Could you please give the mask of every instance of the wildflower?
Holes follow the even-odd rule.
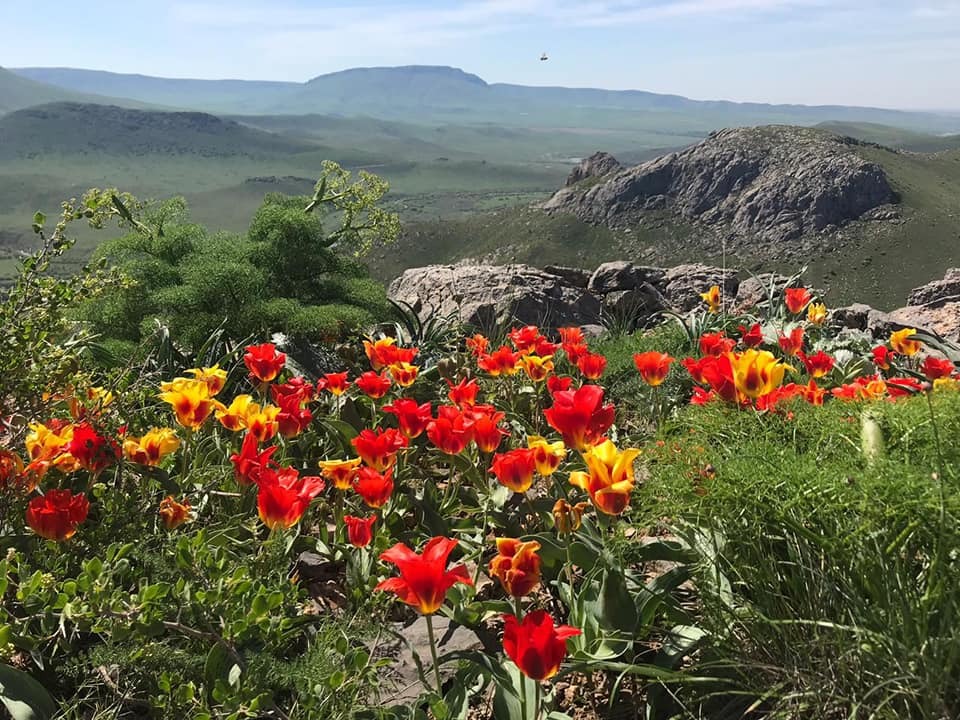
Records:
[[[585,473],[578,471],[570,474],[570,483],[588,492],[595,507],[607,515],[620,515],[628,504],[634,485],[634,476],[633,463],[640,453],[640,449],[632,448],[619,451],[611,440],[606,440],[582,453],[589,472]]]
[[[718,313],[721,307],[721,296],[720,287],[717,285],[713,285],[705,292],[700,294],[700,296],[706,305],[710,313]]]
[[[563,377],[555,375],[552,375],[547,378],[547,389],[551,396],[554,396],[557,392],[569,390],[572,385],[573,378],[567,376]]]
[[[697,386],[693,388],[690,404],[695,405],[705,405],[718,396],[713,390],[708,391],[701,387]]]
[[[811,303],[807,309],[807,321],[812,324],[818,326],[823,324],[827,318],[827,309],[825,305],[821,303]]]
[[[442,406],[437,408],[437,418],[428,423],[426,430],[430,442],[443,452],[450,455],[457,455],[462,452],[473,439],[473,423],[470,417],[458,408],[454,406]]]
[[[343,491],[350,489],[360,467],[361,460],[359,457],[345,460],[332,460],[320,461],[318,463],[322,476],[331,481],[336,489]]]
[[[299,522],[311,502],[324,488],[325,484],[322,478],[315,476],[300,477],[296,469],[289,467],[276,470],[264,468],[259,480],[257,502],[259,515],[263,523],[272,530],[289,528]]]
[[[569,534],[578,531],[582,524],[582,517],[584,512],[589,506],[587,502],[582,502],[572,505],[562,498],[557,500],[552,510],[555,528],[559,534]]]
[[[550,442],[541,436],[531,435],[527,437],[528,448],[532,450],[537,472],[544,477],[548,477],[556,471],[566,455],[566,448],[563,441]]]
[[[873,348],[871,352],[873,362],[878,369],[889,370],[893,359],[896,355],[896,353],[887,348],[884,344]]]
[[[722,331],[714,333],[704,333],[699,340],[699,348],[701,356],[719,356],[731,351],[734,347],[737,341],[727,337]]]
[[[519,353],[526,354],[533,352],[536,347],[544,338],[537,327],[532,325],[529,325],[524,327],[511,330],[508,334],[509,339]]]
[[[26,493],[32,492],[35,488],[35,483],[31,482],[31,478],[38,479],[35,474],[24,475],[24,462],[17,453],[0,447],[0,494],[10,489]]]
[[[325,390],[338,397],[344,394],[348,389],[350,385],[347,372],[342,372],[338,373],[327,373],[317,381],[317,391]]]
[[[458,544],[456,540],[435,536],[425,546],[421,555],[415,553],[403,543],[398,543],[380,555],[380,559],[398,566],[399,577],[390,578],[379,583],[374,589],[394,593],[403,602],[419,609],[422,614],[429,615],[439,611],[447,592],[455,583],[473,584],[465,566],[461,564],[447,569],[449,555]]]
[[[409,443],[408,439],[396,429],[390,428],[376,430],[364,429],[351,441],[359,456],[365,464],[381,472],[394,465],[397,453],[400,449],[408,447]]]
[[[375,509],[383,506],[390,498],[394,490],[393,471],[391,467],[380,473],[371,467],[360,467],[353,481],[353,488],[368,506]]]
[[[179,424],[192,430],[196,430],[200,428],[214,410],[223,407],[220,403],[210,397],[208,384],[200,380],[185,380],[181,383],[174,383],[170,388],[159,395],[160,399],[171,405]]]
[[[557,674],[566,653],[566,640],[570,637],[580,635],[582,630],[566,625],[555,626],[552,617],[543,609],[526,614],[521,622],[513,615],[503,615],[504,624],[503,643],[505,653],[527,677],[537,681],[547,680]]]
[[[562,345],[573,344],[580,344],[585,342],[585,337],[581,327],[570,326],[572,327],[566,327],[558,328],[557,332],[560,336]]]
[[[789,312],[793,314],[799,314],[809,305],[812,300],[812,295],[808,289],[804,288],[785,288],[784,293],[785,303]]]
[[[568,359],[572,364],[576,365],[583,356],[590,354],[588,346],[584,341],[580,343],[565,343],[562,347]]]
[[[760,323],[754,323],[749,329],[742,325],[738,326],[741,334],[740,340],[745,347],[752,348],[758,347],[765,341]]]
[[[749,349],[740,354],[730,354],[729,359],[737,391],[746,397],[755,399],[772,391],[781,385],[786,371],[793,368],[778,361],[771,352]]]
[[[897,353],[908,357],[913,355],[920,351],[921,347],[921,342],[911,339],[916,333],[915,328],[906,328],[891,333],[889,341],[891,347]]]
[[[408,439],[413,439],[421,435],[432,419],[432,410],[430,401],[419,405],[415,400],[408,398],[401,398],[396,400],[391,404],[383,407],[383,411],[396,416],[400,430]]]
[[[699,370],[704,380],[710,387],[713,394],[728,402],[738,403],[741,399],[738,390],[731,360],[733,353],[728,353],[718,357],[712,356],[703,359],[707,361],[701,364]],[[758,352],[752,349],[745,352]]]
[[[314,396],[314,391],[313,386],[302,377],[297,376],[281,384],[275,384],[270,387],[271,396],[276,404],[280,405],[285,401],[289,402],[291,398],[295,398],[300,405],[308,403]]]
[[[674,360],[670,355],[654,351],[650,351],[642,353],[633,354],[634,363],[638,370],[644,382],[653,387],[658,386],[663,382],[669,372],[670,366]]]
[[[502,375],[512,375],[516,373],[519,367],[519,354],[512,352],[508,346],[502,346],[491,354],[486,354],[479,356],[477,361],[478,367],[494,377],[498,377]]]
[[[194,379],[199,380],[207,384],[210,397],[216,396],[225,386],[227,377],[227,372],[221,369],[217,363],[211,367],[205,367],[190,369],[186,373],[193,375]]]
[[[84,421],[75,425],[69,442],[66,447],[66,451],[76,460],[79,466],[94,474],[98,473],[117,461],[120,454],[120,449],[115,442],[98,433],[94,428]]]
[[[494,456],[491,469],[500,484],[517,493],[524,493],[528,491],[532,484],[536,466],[533,451],[528,448],[517,448],[504,453],[499,453]]]
[[[123,447],[124,453],[127,459],[137,464],[155,467],[168,455],[176,451],[180,445],[180,439],[172,428],[152,428],[140,438],[128,437],[124,440]]]
[[[553,406],[543,411],[549,425],[561,434],[566,445],[581,451],[600,441],[614,421],[614,408],[612,404],[603,405],[604,389],[595,385],[585,385],[575,391],[558,391],[553,395],[554,402]]]
[[[74,536],[78,526],[86,520],[89,510],[89,502],[83,492],[75,495],[68,489],[51,489],[44,495],[35,497],[28,503],[26,514],[26,522],[35,533],[49,540],[62,541]]]
[[[484,336],[480,334],[476,334],[471,337],[466,339],[466,345],[469,351],[478,359],[486,355],[489,345],[489,340]]]
[[[363,340],[364,350],[373,371],[378,372],[399,360],[398,356],[395,338],[389,337],[385,337],[375,341]]]
[[[171,530],[175,529],[187,521],[190,516],[190,507],[189,503],[185,501],[182,503],[176,501],[173,496],[167,496],[161,501],[158,513],[163,523],[167,530]]]
[[[247,433],[242,443],[240,452],[231,455],[230,460],[234,467],[234,476],[239,485],[246,486],[259,483],[260,478],[264,471],[274,466],[270,457],[278,450],[276,446],[267,447],[262,452],[258,450],[258,440],[252,433]]]
[[[379,399],[386,395],[389,391],[392,385],[392,381],[387,370],[378,375],[376,371],[367,371],[360,375],[353,383],[365,394],[372,399]]]
[[[811,379],[806,386],[800,386],[802,396],[810,405],[819,406],[823,405],[827,390],[816,385],[815,381]]]
[[[530,594],[541,581],[541,560],[537,553],[541,546],[539,542],[533,541],[524,542],[517,539],[507,538],[497,538],[496,543],[497,553],[488,564],[489,575],[496,578],[508,595],[518,598]]]
[[[912,396],[924,390],[924,384],[916,378],[912,377],[901,377],[897,378],[890,378],[884,382],[886,393],[893,399]]]
[[[601,354],[595,353],[585,352],[576,359],[575,363],[581,374],[588,380],[598,380],[604,374],[607,363],[606,357]]]
[[[519,364],[532,382],[541,382],[547,378],[554,370],[554,364],[551,356],[543,357],[531,354],[520,356]]]
[[[307,408],[302,406],[301,396],[290,394],[292,395],[280,395],[279,407],[276,419],[279,432],[285,438],[295,437],[308,428],[313,419],[312,412]]]
[[[449,380],[446,381],[449,388],[448,399],[455,405],[462,408],[468,407],[475,404],[477,395],[479,390],[479,386],[476,379],[467,379],[465,378],[455,385]]]
[[[957,370],[953,362],[944,358],[938,358],[931,356],[927,356],[924,360],[920,367],[921,372],[930,380],[934,381],[938,379],[950,377]]]
[[[778,343],[782,351],[789,356],[798,356],[803,349],[804,343],[804,329],[799,326],[790,331],[789,335],[781,335],[778,339]]]
[[[377,519],[376,515],[364,518],[347,515],[343,517],[347,530],[348,540],[354,547],[361,548],[368,546],[372,541],[373,537],[372,528]]]
[[[809,357],[801,351],[798,355],[802,362],[803,362],[808,374],[813,378],[820,378],[825,376],[831,372],[835,364],[835,358],[821,350]]]
[[[498,448],[503,438],[510,434],[499,425],[505,417],[505,413],[498,411],[491,405],[475,405],[464,411],[470,416],[473,439],[480,451],[486,453],[492,453]]]
[[[263,343],[265,344],[248,346],[243,359],[246,366],[254,378],[262,383],[270,383],[279,375],[286,362],[286,353],[278,352],[274,343]]]
[[[245,419],[245,426],[250,434],[254,435],[261,443],[275,436],[279,429],[278,417],[281,409],[276,406],[267,404],[262,407],[255,403],[251,403],[247,409],[247,415]]]
[[[221,406],[216,409],[215,416],[222,426],[231,431],[237,431],[246,428],[246,419],[252,405],[257,407],[251,395],[246,394],[242,394],[235,397],[228,406]]]
[[[390,365],[388,370],[392,379],[401,387],[407,388],[414,383],[418,375],[419,367],[408,362],[402,361]]]
[[[114,397],[112,392],[102,387],[89,387],[83,394],[83,399],[79,398],[76,393],[72,393],[68,400],[68,408],[71,415],[75,420],[83,420],[87,415],[89,410],[93,411],[93,415],[99,415],[101,410],[112,403]]]

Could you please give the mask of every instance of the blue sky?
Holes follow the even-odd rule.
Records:
[[[875,105],[888,107],[960,109],[960,0],[450,0],[446,2],[350,0],[167,0],[1,1],[11,6],[0,29],[0,66],[66,66],[181,77],[304,80],[323,73],[356,66],[431,64],[458,66],[491,82],[640,89],[706,99]],[[549,62],[539,62],[541,52],[549,53]]]

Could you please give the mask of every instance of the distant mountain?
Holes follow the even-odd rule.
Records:
[[[51,84],[27,78],[0,67],[0,114],[10,112],[34,105],[60,101],[93,102],[110,102],[127,105],[142,106],[143,102],[121,100],[89,94],[68,89],[58,84]]]
[[[616,91],[596,89],[489,84],[477,76],[455,68],[439,66],[406,66],[402,67],[358,68],[321,75],[305,83],[172,79],[63,68],[24,68],[15,70],[21,76],[76,91],[117,94],[147,102],[222,113],[249,114],[321,114],[363,115],[396,120],[467,123],[485,122],[532,127],[593,127],[632,128],[649,131],[680,131],[705,134],[720,127],[777,123],[808,125],[829,121],[878,123],[937,133],[960,132],[960,117],[869,108],[831,106],[776,105],[693,100],[679,96],[636,91]]]
[[[276,135],[201,112],[169,112],[145,111],[98,104],[63,102],[30,107],[0,117],[0,159],[25,158],[48,155],[98,154],[132,156],[155,155],[194,155],[204,157],[261,156],[318,151],[322,147],[310,142]]]
[[[817,125],[817,127],[831,132],[882,145],[892,148],[915,152],[930,153],[956,149],[960,149],[960,134],[952,135],[937,135],[912,131],[886,125],[872,123],[826,122]]]

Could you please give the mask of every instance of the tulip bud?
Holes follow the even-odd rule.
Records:
[[[441,359],[437,363],[437,367],[440,377],[446,380],[453,381],[457,373],[457,362],[454,358],[446,357]]]
[[[577,503],[576,505],[571,505],[562,498],[556,501],[552,511],[555,524],[555,529],[561,534],[567,534],[575,532],[581,527],[583,512],[588,507],[588,503],[584,502]]]

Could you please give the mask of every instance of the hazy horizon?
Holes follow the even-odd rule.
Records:
[[[448,3],[371,0],[347,4],[299,0],[224,2],[181,0],[159,7],[144,0],[90,2],[80,16],[66,0],[53,0],[19,8],[0,31],[3,67],[67,67],[174,78],[304,81],[319,75],[357,67],[436,65],[458,67],[491,83],[635,90],[681,95],[692,99],[815,105],[852,105],[917,110],[960,111],[960,73],[948,71],[960,67],[960,0],[690,0],[456,0]],[[33,42],[37,26],[45,27],[42,47]],[[51,22],[66,16],[71,22]]]

